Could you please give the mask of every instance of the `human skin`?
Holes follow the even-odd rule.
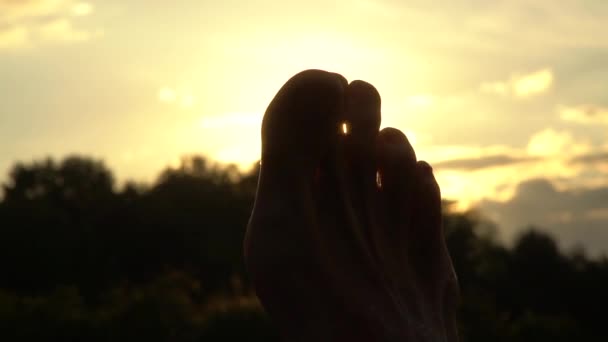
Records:
[[[292,77],[279,91],[268,107],[263,119],[261,169],[255,203],[244,242],[245,261],[258,297],[282,334],[287,341],[457,341],[455,312],[458,296],[458,284],[446,246],[442,227],[440,190],[429,164],[417,160],[415,152],[402,132],[394,128],[380,129],[380,95],[372,85],[362,81],[347,82],[341,75],[319,70],[306,70]],[[342,129],[345,122],[348,129],[346,135]]]

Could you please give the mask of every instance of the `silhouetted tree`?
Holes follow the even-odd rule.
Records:
[[[153,184],[146,185],[130,182],[118,189],[111,171],[100,161],[85,157],[71,156],[59,162],[49,159],[14,165],[4,186],[0,211],[0,340],[72,340],[105,341],[141,339],[148,341],[247,340],[258,341],[278,341],[278,336],[253,295],[241,259],[243,236],[255,195],[259,164],[246,174],[234,167],[214,164],[199,156],[184,157],[179,167],[165,169]],[[605,313],[608,301],[608,259],[589,259],[582,249],[566,255],[561,252],[555,239],[535,227],[527,229],[509,249],[496,239],[496,227],[477,212],[457,213],[445,202],[444,223],[447,241],[461,285],[460,328],[464,341],[539,341],[606,340]]]

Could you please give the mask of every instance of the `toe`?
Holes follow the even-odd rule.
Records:
[[[321,158],[337,141],[339,123],[343,105],[345,80],[339,75],[319,70],[306,70],[292,77],[279,91],[268,107],[262,122],[262,149],[261,166],[256,197],[245,240],[245,252],[248,262],[255,259],[262,267],[273,260],[273,256],[267,258],[265,254],[287,256],[306,249],[302,241],[310,240],[305,231],[306,225],[311,225],[311,185],[314,180],[314,173]],[[258,251],[254,258],[251,254],[252,250]]]
[[[415,189],[415,196],[416,200],[414,204],[416,215],[416,219],[420,225],[418,228],[422,230],[420,233],[425,235],[434,240],[438,240],[442,238],[441,218],[441,195],[439,186],[434,176],[432,167],[426,161],[418,161],[416,165],[417,181]]]
[[[418,304],[420,293],[416,279],[416,271],[410,256],[410,252],[412,245],[416,244],[415,233],[412,229],[413,203],[417,178],[416,155],[406,136],[400,130],[393,128],[385,128],[379,133],[377,148],[379,183],[380,187],[377,198],[379,204],[377,209],[378,215],[383,220],[373,232],[374,243],[381,259],[401,295],[402,307],[408,306],[402,303],[410,303],[410,311],[420,314],[423,310]]]
[[[345,104],[345,125],[346,131],[344,137],[345,142],[348,148],[347,152],[351,159],[359,158],[363,159],[363,163],[367,164],[368,159],[375,153],[374,148],[381,121],[381,99],[379,93],[371,84],[358,80],[350,83],[346,89]]]
[[[350,202],[357,220],[367,226],[370,220],[371,205],[374,199],[374,194],[377,190],[376,185],[376,151],[375,147],[381,119],[380,112],[380,96],[378,92],[372,85],[362,81],[354,81],[348,85],[346,90],[344,120],[343,127],[344,131],[341,137],[343,155],[345,160],[343,172],[346,184],[344,197]]]
[[[381,101],[379,93],[371,84],[361,81],[354,81],[346,88],[345,103],[345,109],[342,140],[344,156],[346,160],[346,177],[349,182],[349,186],[353,192],[353,200],[371,198],[371,192],[375,190],[376,168],[376,141],[381,121]],[[356,209],[359,213],[365,211],[358,205]]]
[[[458,341],[456,322],[455,318],[459,295],[459,285],[445,241],[442,224],[442,209],[440,188],[433,174],[433,170],[429,164],[421,160],[417,164],[418,181],[415,188],[415,196],[416,200],[413,204],[414,212],[412,228],[416,230],[417,242],[411,250],[415,268],[422,282],[422,286],[431,298],[435,298],[442,305],[442,319],[446,333],[447,341]]]
[[[393,128],[385,128],[380,133],[378,139],[378,163],[379,179],[383,201],[390,219],[391,226],[399,227],[408,225],[411,219],[412,203],[417,174],[416,159],[416,155],[413,148],[403,133],[397,129]],[[401,229],[402,233],[406,232]]]
[[[379,133],[377,150],[378,162],[379,183],[380,189],[378,196],[379,208],[377,209],[379,216],[384,218],[384,222],[378,226],[383,228],[374,233],[378,250],[389,250],[391,254],[391,259],[397,259],[401,268],[402,267],[412,235],[410,230],[412,214],[412,203],[416,172],[416,156],[412,147],[403,133],[396,128],[385,128]]]
[[[344,103],[344,87],[345,79],[339,75],[319,70],[306,70],[292,77],[279,91],[269,106],[264,116],[262,127],[262,161],[263,165],[267,163],[276,164],[282,167],[295,166],[299,169],[313,170],[322,155],[337,140],[339,128],[340,117]]]
[[[433,170],[429,164],[423,161],[419,161],[416,165],[417,181],[415,185],[414,201],[412,201],[413,213],[412,226],[417,242],[412,248],[411,252],[419,265],[420,272],[433,277],[438,276],[444,277],[451,269],[451,263],[448,265],[449,258],[445,244],[442,227],[442,218],[441,195],[439,186],[433,174]]]
[[[414,214],[412,227],[418,240],[422,243],[418,244],[424,246],[419,252],[426,259],[438,254],[437,250],[444,243],[442,225],[441,195],[439,186],[433,174],[433,170],[429,164],[423,161],[419,161],[416,165],[417,181],[414,188],[414,198],[412,205]]]

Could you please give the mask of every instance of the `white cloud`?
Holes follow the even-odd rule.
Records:
[[[492,93],[505,96],[506,95],[511,95],[520,98],[525,98],[544,93],[552,86],[554,78],[553,73],[550,69],[546,68],[527,74],[520,75],[522,74],[512,76],[508,81],[499,81],[482,83],[480,86],[480,91],[487,93]]]
[[[562,120],[576,123],[581,124],[608,124],[608,108],[604,108],[596,106],[590,105],[580,105],[582,106],[569,107],[563,106],[558,109],[559,115]]]

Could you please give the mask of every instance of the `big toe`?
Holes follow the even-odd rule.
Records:
[[[262,125],[262,162],[263,168],[266,163],[277,165],[282,168],[295,167],[312,172],[321,157],[335,142],[338,137],[340,117],[344,105],[345,79],[339,75],[320,70],[306,70],[295,75],[281,88],[266,110]]]
[[[307,254],[306,250],[312,248],[304,243],[311,243],[312,237],[307,233],[306,226],[313,225],[312,185],[314,181],[314,174],[322,158],[336,142],[339,132],[339,123],[343,105],[346,80],[339,75],[319,70],[307,70],[293,76],[278,92],[266,110],[262,124],[262,149],[261,166],[256,197],[245,240],[245,254],[247,263],[252,267],[268,269],[274,263],[277,255],[284,257],[292,257],[297,254]]]

